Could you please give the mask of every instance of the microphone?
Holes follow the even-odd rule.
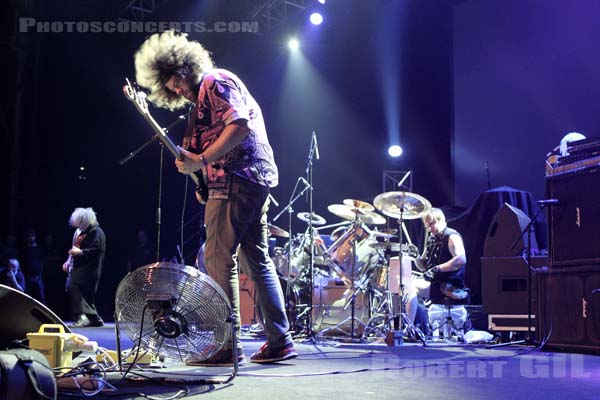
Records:
[[[313,131],[312,134],[312,140],[314,141],[315,151],[316,159],[318,160],[320,159],[318,146],[317,137],[315,131]]]
[[[537,204],[542,205],[556,205],[560,204],[560,201],[557,199],[543,199],[545,200],[540,200],[536,201]]]
[[[398,185],[398,187],[401,187],[402,185],[409,176],[411,174],[412,170],[409,170],[403,177],[399,182]]]
[[[312,184],[311,186],[310,183],[303,177],[299,177],[299,180],[303,182],[308,188],[312,188]]]

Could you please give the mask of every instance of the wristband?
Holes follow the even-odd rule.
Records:
[[[206,159],[203,155],[204,154],[200,154],[199,156],[199,160],[204,167],[207,167],[208,165],[208,163]]]

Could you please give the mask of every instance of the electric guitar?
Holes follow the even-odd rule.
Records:
[[[138,111],[150,125],[155,132],[156,136],[176,159],[180,160],[184,159],[177,146],[171,140],[149,112],[149,108],[146,99],[146,93],[142,91],[136,91],[127,78],[126,79],[127,84],[123,86],[123,92],[128,100],[130,100]],[[201,173],[193,173],[188,175],[196,185],[197,200],[204,205],[208,198],[208,188]]]

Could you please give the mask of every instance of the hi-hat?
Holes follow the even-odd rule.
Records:
[[[312,216],[312,224],[315,225],[324,225],[326,222],[325,218],[322,217],[315,213],[313,213]],[[302,212],[297,214],[298,218],[306,223],[309,223],[310,219],[310,213],[306,212]]]
[[[390,239],[395,238],[398,236],[392,233],[389,233],[377,230],[372,230],[371,232],[370,230],[370,235],[381,238],[386,239]]]
[[[277,237],[287,238],[289,237],[289,233],[285,230],[269,223],[266,225],[268,226],[269,234],[273,236],[279,236]]]
[[[355,207],[363,210],[370,211],[374,211],[375,209],[372,205],[366,202],[360,200],[350,199],[345,199],[343,202],[344,205],[347,205]]]
[[[342,204],[334,204],[328,206],[328,210],[335,215],[341,218],[348,220],[355,220],[355,219],[368,225],[381,225],[386,223],[386,218],[374,212],[359,208],[350,205]]]
[[[431,204],[428,200],[421,196],[410,192],[401,192],[387,192],[379,194],[374,200],[375,207],[385,215],[395,218],[400,218],[408,220],[420,218],[425,212],[431,208]]]

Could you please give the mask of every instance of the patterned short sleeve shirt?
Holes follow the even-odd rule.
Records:
[[[239,145],[223,156],[209,165],[209,178],[208,185],[210,198],[227,198],[231,175],[234,174],[264,186],[273,187],[278,184],[278,171],[275,163],[272,149],[269,143],[261,110],[259,106],[240,79],[232,72],[222,69],[214,69],[204,75],[200,84],[198,95],[196,120],[193,132],[192,145],[197,151],[202,152],[213,144],[222,133],[226,126],[233,122],[241,119],[247,121],[247,127],[251,130]]]

